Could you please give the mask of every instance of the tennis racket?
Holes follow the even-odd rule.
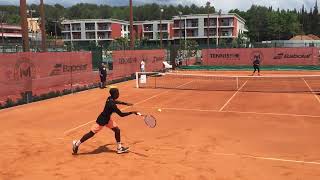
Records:
[[[140,113],[137,113],[138,115],[143,117],[144,119],[144,121],[147,126],[151,128],[155,128],[157,124],[156,119],[154,116],[150,115],[144,115]]]

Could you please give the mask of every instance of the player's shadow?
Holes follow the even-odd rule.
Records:
[[[90,152],[86,152],[75,154],[72,155],[95,155],[103,153],[117,153],[117,151],[115,150],[111,150],[113,149],[108,148],[108,146],[113,145],[115,144],[105,144]],[[133,151],[130,150],[129,152],[141,157],[149,157],[148,155],[141,153]]]
[[[79,153],[76,155],[94,155],[104,153],[116,153],[116,151],[109,148],[107,147],[110,145],[115,145],[113,144],[105,144],[107,145],[103,145],[94,150],[90,152]]]

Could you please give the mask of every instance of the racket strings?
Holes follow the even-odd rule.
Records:
[[[152,127],[150,128],[154,128],[156,125],[156,120],[152,115],[148,115],[144,117],[146,118],[144,119],[147,126]]]

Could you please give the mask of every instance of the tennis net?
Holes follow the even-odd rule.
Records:
[[[297,92],[316,93],[320,93],[320,75],[283,75],[261,76],[235,76],[221,75],[199,74],[166,73],[150,72],[136,72],[136,88],[156,88],[171,89],[192,90],[215,91],[231,91],[254,92],[276,92],[293,93]]]

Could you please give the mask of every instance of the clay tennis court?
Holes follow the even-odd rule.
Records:
[[[154,129],[149,129],[144,123],[141,117],[133,116],[122,118],[115,117],[122,131],[122,141],[130,147],[131,153],[119,155],[115,153],[114,133],[107,129],[102,131],[93,138],[80,146],[79,155],[72,155],[71,142],[89,131],[90,125],[94,122],[104,106],[105,100],[108,95],[107,90],[96,89],[80,93],[0,111],[1,126],[0,139],[1,144],[0,169],[0,179],[112,179],[152,179],[181,180],[186,179],[215,180],[272,180],[284,179],[297,180],[316,180],[320,178],[320,98],[318,94],[310,92],[294,93],[223,91],[179,90],[162,88],[158,89],[145,88],[141,89],[135,88],[135,80],[118,84],[121,93],[120,100],[127,101],[135,104],[132,108],[120,107],[125,111],[137,110],[148,114],[152,114],[157,118],[158,126]],[[307,90],[315,86],[319,87],[319,80],[305,83],[301,79],[301,85]],[[276,74],[320,74],[313,72],[294,72],[276,72]],[[249,72],[223,72],[224,75],[237,73],[248,75]],[[264,72],[264,75],[272,75],[274,72]],[[162,112],[157,111],[161,107]]]

